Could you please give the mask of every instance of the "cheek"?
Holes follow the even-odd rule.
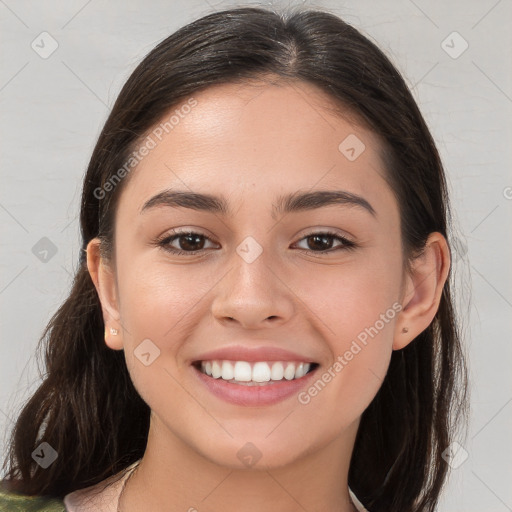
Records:
[[[177,363],[177,355],[180,349],[187,341],[197,320],[194,314],[201,306],[201,300],[207,294],[209,289],[203,280],[191,280],[190,274],[181,269],[174,269],[153,263],[149,264],[125,263],[126,272],[122,271],[123,267],[119,265],[120,301],[120,309],[124,332],[123,338],[126,362],[134,385],[144,399],[162,396],[162,390],[177,391],[177,385],[173,378],[180,380],[181,369]],[[165,393],[167,402],[178,395]]]
[[[120,288],[121,304],[121,313],[124,325],[134,337],[133,342],[142,336],[156,340],[163,345],[168,345],[172,339],[177,339],[176,335],[187,323],[195,308],[209,291],[208,283],[197,272],[183,266],[160,264],[141,260],[140,264],[136,263],[126,267],[127,272],[119,274],[123,284]]]
[[[317,401],[317,411],[328,420],[329,414],[335,414],[344,424],[347,412],[352,416],[360,415],[373,399],[381,385],[387,371],[391,357],[395,323],[401,306],[398,302],[400,279],[400,260],[373,259],[372,261],[354,263],[350,266],[310,274],[307,280],[303,280],[301,296],[306,297],[308,308],[312,311],[316,329],[321,331],[328,347],[330,360],[324,365],[313,388],[307,390],[302,403]]]
[[[377,322],[377,327],[383,338],[387,339],[395,320],[397,303],[399,296],[401,269],[399,261],[356,256],[346,264],[318,267],[302,273],[294,288],[300,291],[300,297],[308,306],[316,323],[325,334],[326,339],[331,340],[331,346],[339,352],[343,350],[347,342],[353,339]],[[383,323],[380,318],[388,312]]]
[[[132,262],[124,277],[122,295],[122,316],[128,331],[125,343],[125,359],[130,376],[136,390],[158,419],[157,423],[161,421],[176,435],[204,449],[207,454],[213,445],[219,445],[219,439],[224,433],[201,406],[201,398],[196,396],[193,388],[189,387],[190,369],[181,364],[181,351],[198,327],[198,318],[208,314],[203,302],[212,285],[208,281],[208,277],[189,268],[155,263],[142,263]],[[151,352],[158,346],[158,356],[146,366],[136,354],[142,354],[138,347],[147,339],[152,340],[145,351]],[[207,436],[212,438],[210,445]]]

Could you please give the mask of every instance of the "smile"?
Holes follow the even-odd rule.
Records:
[[[250,362],[241,360],[237,361],[216,359],[195,361],[191,366],[199,385],[221,400],[239,406],[251,406],[255,407],[270,406],[295,396],[312,382],[319,366],[317,363],[296,361],[258,361]]]
[[[254,362],[222,360],[211,360],[197,362],[196,367],[204,374],[216,379],[221,379],[233,384],[249,385],[266,385],[275,383],[284,380],[290,381],[302,378],[316,366],[316,363],[312,363],[287,361],[274,361],[268,362],[264,361]]]

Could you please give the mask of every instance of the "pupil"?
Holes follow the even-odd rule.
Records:
[[[198,248],[193,246],[195,245],[193,244],[197,244],[200,239],[202,238],[201,235],[185,235],[181,238],[187,240],[186,244],[181,243],[182,248],[194,251],[195,250],[199,250],[203,247]],[[192,243],[189,243],[190,240],[192,240]]]
[[[322,240],[325,242],[326,239],[331,239],[331,243],[329,245],[329,243],[326,245],[330,246],[326,248],[328,248],[332,245],[332,240],[330,236],[320,235],[315,235],[308,237],[309,240],[313,239],[316,242],[312,244],[315,245],[317,240]],[[320,242],[320,247],[316,247],[320,249],[325,249],[325,243],[323,247],[321,243]]]

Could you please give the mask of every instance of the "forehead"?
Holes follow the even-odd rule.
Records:
[[[230,196],[234,202],[239,201],[272,199],[269,194],[281,194],[300,190],[343,188],[355,194],[370,196],[378,203],[391,193],[384,179],[384,170],[379,154],[381,146],[377,136],[354,122],[353,118],[338,113],[332,100],[313,85],[303,82],[271,84],[267,82],[254,82],[249,84],[225,84],[214,86],[183,100],[167,113],[158,124],[149,131],[143,142],[150,141],[151,148],[132,172],[120,202],[140,209],[149,197],[165,189],[175,188]]]

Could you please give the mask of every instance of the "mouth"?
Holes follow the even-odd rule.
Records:
[[[199,372],[208,377],[231,384],[246,386],[270,386],[289,381],[297,381],[316,370],[318,363],[301,361],[258,361],[254,362],[242,361],[220,360],[209,360],[193,361],[192,366]]]

